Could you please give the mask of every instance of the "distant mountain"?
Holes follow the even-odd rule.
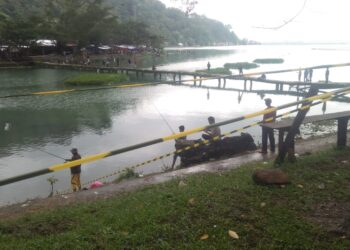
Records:
[[[199,46],[222,44],[235,44],[240,43],[240,40],[234,32],[230,30],[232,28],[218,21],[201,16],[195,14],[187,17],[185,13],[175,8],[168,8],[162,3],[156,0],[106,0],[114,9],[115,12],[121,22],[134,21],[146,24],[151,32],[162,37],[167,45],[176,45],[180,43],[191,46],[194,45],[201,45]]]

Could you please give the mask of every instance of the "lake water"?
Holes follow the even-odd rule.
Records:
[[[264,109],[264,103],[260,96],[252,93],[243,95],[242,101],[238,104],[238,92],[210,89],[210,99],[207,99],[207,90],[188,86],[158,85],[154,86],[82,92],[58,95],[24,97],[8,99],[0,99],[0,180],[44,168],[63,161],[44,152],[49,152],[64,158],[70,158],[69,150],[73,147],[77,147],[83,156],[104,152],[168,135],[171,131],[156,109],[162,114],[175,132],[180,124],[188,129],[206,125],[208,116],[215,116],[217,121],[221,121]],[[220,67],[229,62],[252,61],[257,58],[283,58],[286,62],[276,65],[264,65],[259,68],[245,72],[263,71],[350,62],[350,46],[343,45],[266,46],[268,45],[210,48],[181,48],[191,53],[180,53],[174,49],[168,49],[168,58],[158,60],[158,70],[172,70],[191,71],[205,68],[209,60],[213,68]],[[61,89],[65,88],[62,83],[64,79],[81,72],[47,69],[24,69],[20,70],[0,70],[0,96],[12,94]],[[82,183],[90,180],[133,165],[174,150],[174,142],[166,142],[83,165]],[[50,192],[50,185],[47,180],[51,175],[59,180],[55,185],[55,191],[61,191],[70,187],[70,170],[65,170],[0,187],[0,205],[21,201],[36,197],[46,197]],[[147,174],[160,171],[171,164],[172,157],[138,168],[139,173]],[[330,81],[350,82],[349,67],[330,69]],[[294,96],[265,95],[273,99],[273,105],[279,105],[297,100]],[[332,102],[327,105],[327,112],[350,110],[350,105],[345,103]],[[268,75],[269,79],[297,80],[297,72],[291,73]],[[257,118],[222,127],[222,131],[229,131],[262,119]],[[255,127],[247,131],[253,135],[256,142],[260,141],[260,127]],[[324,80],[324,69],[314,71],[314,81]],[[259,85],[255,84],[254,89],[273,89],[274,85],[263,84]],[[227,86],[243,88],[241,82],[228,81]],[[311,114],[323,113],[318,105],[311,110]],[[218,81],[205,81],[203,85],[216,86]],[[199,138],[200,134],[188,136],[194,139]]]

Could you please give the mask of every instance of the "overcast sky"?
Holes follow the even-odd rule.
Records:
[[[195,10],[196,14],[203,14],[210,18],[218,20],[231,25],[233,30],[241,38],[245,38],[262,42],[350,42],[350,0],[307,0],[305,7],[298,17],[292,22],[277,30],[262,29],[256,27],[276,27],[281,25],[297,14],[303,7],[305,0],[197,0],[198,4]],[[174,6],[174,3],[170,0],[160,0],[168,6]]]

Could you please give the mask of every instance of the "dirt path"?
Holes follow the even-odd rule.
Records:
[[[266,161],[274,158],[276,155],[273,154],[263,155],[257,152],[247,154],[227,159],[210,162],[187,168],[164,173],[156,174],[133,180],[126,181],[116,184],[109,184],[97,189],[88,190],[66,195],[59,195],[49,198],[43,198],[3,207],[0,208],[0,220],[17,218],[27,214],[38,212],[83,202],[89,202],[102,199],[107,199],[110,197],[126,192],[130,192],[147,186],[166,182],[176,178],[180,178],[199,173],[212,173],[230,170],[237,168],[247,163],[259,161]],[[305,140],[298,140],[296,143],[296,153],[300,155],[308,153],[312,153],[318,151],[331,148],[336,144],[336,135],[330,135],[332,136],[327,136]]]

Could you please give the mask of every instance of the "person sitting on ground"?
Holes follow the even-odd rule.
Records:
[[[81,165],[77,165],[75,166],[70,168],[71,174],[71,185],[74,193],[75,192],[81,189],[80,175],[81,173]],[[81,159],[81,157],[79,153],[78,152],[77,148],[72,148],[71,150],[72,156],[72,158],[65,161],[73,161]]]
[[[218,136],[219,137],[218,140],[222,139],[221,138],[221,131],[219,127],[215,126],[213,127],[207,128],[205,129],[203,135],[202,133],[202,138],[206,140],[212,140]],[[215,123],[215,118],[213,116],[209,116],[208,119],[209,125],[214,125]]]
[[[176,149],[180,149],[179,146],[181,145],[185,145],[187,140],[187,138],[188,137],[184,136],[182,137],[181,137],[177,139],[175,139],[175,147]],[[174,169],[175,164],[178,156],[180,155],[176,153],[175,153],[173,157],[173,161],[172,164],[171,169]],[[185,127],[182,125],[180,126],[179,127],[179,131],[180,133],[185,131]]]

